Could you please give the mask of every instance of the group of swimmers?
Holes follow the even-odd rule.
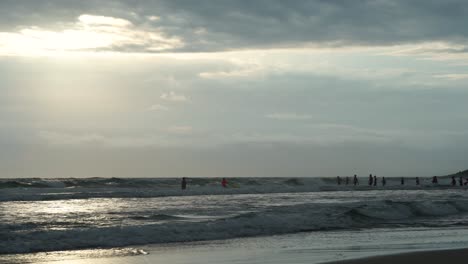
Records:
[[[464,180],[462,176],[460,176],[458,181],[459,185],[460,186],[464,186],[468,185],[468,179],[465,179],[465,182],[462,181]],[[452,175],[451,180],[451,184],[452,186],[456,186],[457,184],[457,182],[454,175],[453,177]]]
[[[377,176],[375,175],[370,174],[368,180],[368,185],[371,186],[377,186]],[[463,182],[464,178],[460,176],[458,182],[460,186],[468,185],[468,179],[465,179],[465,182]],[[359,185],[359,180],[357,176],[358,175],[354,175],[353,180],[353,184],[354,186]],[[438,180],[437,176],[433,176],[432,179],[432,184],[438,184]],[[452,180],[451,182],[452,186],[456,186],[457,184],[457,180],[456,182],[455,176],[452,176]],[[340,185],[342,184],[342,180],[340,176],[337,176],[337,184]],[[416,185],[420,185],[420,181],[419,177],[415,177],[415,183]],[[385,177],[382,177],[382,186],[386,186],[386,181]],[[405,185],[405,178],[401,177],[400,181],[401,185]],[[349,178],[350,177],[346,176],[345,181],[345,185],[349,185]]]
[[[377,176],[375,175],[370,174],[368,180],[368,185],[371,186],[377,186]],[[464,181],[463,177],[460,176],[458,182],[459,186],[464,186],[468,185],[468,178]],[[184,190],[187,188],[187,181],[186,177],[183,177],[181,183],[181,189]],[[222,178],[221,183],[222,188],[227,188],[228,183],[226,178]],[[358,175],[354,175],[353,180],[353,184],[354,186],[359,185],[359,180],[357,176]],[[456,187],[457,183],[457,182],[454,175],[451,179],[451,185]],[[432,181],[433,184],[438,184],[438,180],[437,176],[433,176]],[[337,184],[340,185],[342,184],[342,180],[340,176],[337,176]],[[381,182],[382,186],[386,186],[386,181],[385,177],[382,177]],[[345,185],[349,185],[350,181],[348,176],[347,175],[344,181],[345,181]],[[419,177],[415,177],[415,183],[416,185],[420,185],[420,181]],[[401,185],[405,185],[405,178],[403,177],[402,176],[400,181]]]
[[[183,177],[181,183],[181,189],[184,190],[187,188],[187,181],[186,177]],[[221,182],[221,186],[224,188],[227,188],[228,187],[228,183],[226,178],[222,178]]]

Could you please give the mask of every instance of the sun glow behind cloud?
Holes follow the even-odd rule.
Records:
[[[174,49],[184,45],[182,40],[177,37],[169,37],[163,32],[156,30],[147,31],[137,27],[127,20],[113,17],[97,16],[83,14],[78,19],[74,24],[63,25],[63,29],[55,31],[37,27],[34,26],[22,29],[17,32],[0,32],[0,55],[34,55],[38,56],[45,55],[52,55],[76,52],[113,51],[126,50],[137,47],[140,52],[156,52]]]

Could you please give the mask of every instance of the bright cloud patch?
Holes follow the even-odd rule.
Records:
[[[440,75],[435,75],[434,77],[438,78],[445,79],[453,81],[464,80],[468,79],[468,74],[442,74]]]
[[[164,32],[156,30],[146,31],[135,26],[129,21],[124,19],[102,16],[82,15],[78,17],[78,21],[72,24],[64,25],[62,30],[54,31],[42,28],[36,27],[23,28],[17,32],[0,32],[0,55],[39,55],[54,54],[58,52],[71,52],[84,51],[91,52],[95,51],[156,52],[169,50],[181,47],[184,45],[181,39],[177,37],[169,37]]]
[[[188,99],[185,95],[181,94],[176,94],[175,92],[171,91],[172,92],[164,93],[159,97],[162,99],[167,101],[178,102],[183,102],[188,101]]]
[[[122,27],[133,25],[130,21],[123,19],[111,17],[104,16],[100,16],[88,15],[85,14],[78,17],[79,21],[85,24],[92,25],[108,25]]]
[[[151,105],[148,109],[150,111],[168,111],[168,107],[167,107],[163,105],[157,104],[153,104],[155,105]]]

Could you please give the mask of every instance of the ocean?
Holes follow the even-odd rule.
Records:
[[[440,178],[437,185],[432,184],[429,178],[421,178],[421,185],[415,185],[413,177],[406,179],[405,185],[400,185],[400,178],[387,178],[387,186],[381,186],[380,178],[377,186],[367,186],[367,177],[362,177],[358,186],[338,184],[331,178],[228,178],[230,188],[222,188],[218,178],[188,178],[188,189],[180,190],[180,179],[168,178],[125,178],[4,179],[0,180],[0,260],[19,263],[36,262],[27,256],[37,256],[77,250],[109,257],[145,255],[151,252],[138,245],[168,245],[180,243],[196,243],[202,241],[220,241],[236,239],[295,235],[296,243],[301,243],[297,236],[316,236],[314,241],[322,245],[329,243],[329,236],[348,237],[352,234],[373,234],[377,229],[381,237],[373,243],[397,241],[402,246],[406,240],[395,235],[422,230],[437,234],[437,229],[447,237],[431,244],[431,248],[455,248],[467,245],[467,239],[452,242],[453,234],[466,233],[465,229],[468,224],[468,194],[465,187],[451,186],[449,178]],[[411,244],[411,237],[406,237],[407,246]],[[350,248],[353,243],[351,238],[347,243]]]

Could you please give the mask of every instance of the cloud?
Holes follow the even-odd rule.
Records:
[[[418,57],[420,58],[437,61],[468,61],[468,40],[459,42],[446,40],[436,40],[434,41],[428,41],[416,43],[411,43],[394,45],[381,50],[383,55],[387,55],[399,57],[406,56]]]
[[[169,108],[163,105],[157,104],[153,104],[155,105],[151,105],[148,109],[150,111],[168,111],[169,109]]]
[[[160,20],[160,17],[158,16],[151,15],[153,16],[147,16],[147,19],[151,21],[156,21]]]
[[[454,81],[456,81],[468,79],[468,74],[440,74],[438,75],[434,75],[435,78],[439,78]]]
[[[305,145],[311,145],[324,146],[337,145],[345,143],[362,143],[383,144],[387,144],[393,142],[392,138],[377,135],[351,134],[325,135],[301,135],[284,133],[268,134],[239,134],[233,135],[228,144],[239,143],[270,144],[282,144]]]
[[[299,114],[293,113],[272,113],[265,116],[270,119],[283,120],[308,120],[314,118],[310,115]]]
[[[250,76],[260,72],[260,71],[256,69],[254,70],[250,69],[246,69],[244,70],[223,71],[209,72],[203,72],[199,74],[200,77],[206,79],[216,79],[235,78],[246,77],[250,77]]]
[[[177,139],[170,136],[171,134],[180,136],[181,135],[188,135],[191,131],[191,127],[179,126],[181,127],[172,127],[163,131],[157,131],[153,134],[133,135],[115,135],[95,133],[70,132],[56,131],[40,131],[37,135],[41,142],[50,145],[74,147],[92,146],[93,147],[98,146],[112,148],[136,148],[159,147],[168,147],[187,146],[193,143],[191,142],[183,141],[179,136]]]
[[[164,0],[152,5],[148,12],[158,9],[163,27],[171,27],[191,43],[186,49],[204,51],[237,49],[305,46],[314,43],[323,46],[384,46],[400,44],[452,40],[466,43],[468,38],[467,20],[468,10],[463,0],[457,0],[438,2],[419,0],[411,1],[399,0],[377,1],[367,0],[355,2],[343,1],[297,0],[288,1],[276,0],[242,1],[219,1],[201,0],[196,2],[184,1]],[[194,28],[204,28],[203,37],[194,33]]]
[[[62,133],[54,131],[40,131],[38,134],[39,138],[43,139],[48,143],[54,145],[92,145],[101,143],[105,142],[106,138],[102,135],[91,133],[78,134],[66,133]]]
[[[136,51],[139,52],[157,52],[175,49],[184,45],[183,41],[179,38],[174,36],[170,37],[165,33],[158,29],[153,29],[149,30],[136,27],[130,21],[118,18],[103,16],[97,16],[84,14],[78,17],[78,21],[70,24],[64,24],[60,25],[60,29],[50,29],[33,26],[23,28],[18,31],[0,32],[0,55],[41,55],[54,54],[66,52],[78,52],[82,51],[93,52],[103,51],[126,52]]]
[[[91,0],[78,4],[70,1],[50,0],[39,1],[25,0],[20,3],[13,1],[0,1],[0,31],[7,33],[17,33],[16,28],[29,28],[36,27],[46,31],[60,32],[67,29],[62,26],[68,23],[76,24],[76,17],[80,18],[78,22],[96,26],[128,27],[143,33],[133,37],[133,42],[118,46],[113,49],[123,52],[149,52],[174,51],[186,52],[197,51],[219,51],[247,49],[260,49],[315,46],[326,47],[349,46],[388,46],[432,42],[450,42],[467,46],[468,40],[468,30],[467,26],[468,10],[464,0],[437,1],[413,0],[415,1],[393,0],[378,1],[368,0],[355,2],[343,1],[299,0],[286,1],[278,0],[260,0],[253,2],[245,0],[235,1],[222,0],[218,1],[204,0],[194,1],[176,0],[142,1],[133,2],[124,0],[106,1]],[[160,37],[151,37],[152,34]]]
[[[83,14],[78,17],[78,20],[82,23],[88,25],[105,25],[119,27],[125,27],[133,25],[130,21],[123,19],[111,17],[103,16],[99,16]]]
[[[266,72],[266,70],[273,70],[273,65],[269,65],[269,67],[265,67],[258,62],[252,63],[250,59],[243,61],[237,58],[234,62],[231,58],[231,60],[227,61],[233,69],[226,70],[216,71],[203,72],[199,74],[200,77],[206,79],[217,79],[236,78],[251,77],[257,74],[257,76]]]
[[[188,101],[188,99],[185,95],[181,94],[178,94],[172,91],[171,91],[167,93],[164,93],[159,97],[163,100],[174,102],[184,102]]]

